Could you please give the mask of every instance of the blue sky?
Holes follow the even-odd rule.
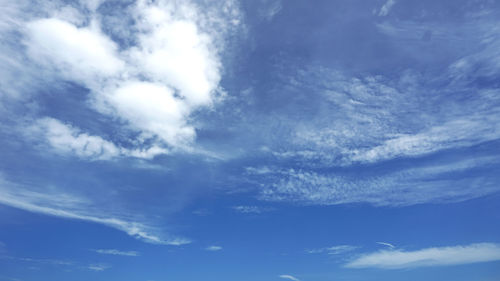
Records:
[[[26,0],[0,2],[0,280],[21,281],[54,280],[160,281],[289,280],[296,281],[411,280],[500,281],[500,5],[498,1],[463,0],[417,1],[399,0],[349,1],[255,0],[146,1],[60,0],[40,2]]]

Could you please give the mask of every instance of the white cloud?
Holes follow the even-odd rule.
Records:
[[[230,27],[238,25],[239,14],[236,5],[229,0],[219,4],[222,10],[188,1],[141,1],[129,7],[122,16],[131,20],[122,23],[136,22],[131,26],[107,26],[101,28],[103,19],[97,10],[102,1],[83,1],[80,6],[71,6],[60,3],[46,9],[48,18],[38,18],[31,16],[15,21],[20,25],[24,25],[24,41],[29,56],[43,67],[47,77],[55,76],[81,84],[90,90],[89,102],[98,112],[123,121],[125,129],[139,132],[137,141],[141,147],[128,155],[141,155],[152,148],[163,153],[169,152],[172,148],[187,151],[198,151],[191,149],[196,135],[194,125],[189,123],[192,112],[204,107],[210,107],[222,93],[219,87],[222,69],[221,56]],[[131,42],[131,45],[120,45],[108,32],[115,32],[123,42]],[[123,29],[127,32],[116,32]]]
[[[107,269],[111,268],[111,266],[103,264],[92,264],[87,267],[90,270],[95,271],[99,271],[97,272],[103,271]]]
[[[232,207],[234,210],[240,213],[249,214],[260,214],[264,212],[270,211],[272,209],[258,206],[247,206],[239,205],[241,206],[236,206]]]
[[[472,116],[466,118],[450,121],[444,124],[432,127],[423,132],[411,135],[404,135],[393,138],[386,141],[381,145],[365,150],[355,151],[351,159],[354,161],[367,162],[372,162],[399,157],[404,157],[419,156],[446,149],[469,146],[483,142],[493,140],[500,138],[500,126],[498,122],[498,115],[482,115]]]
[[[392,249],[396,247],[393,245],[393,244],[385,242],[375,242],[380,245],[386,246]]]
[[[276,15],[282,10],[283,6],[283,4],[281,0],[261,0],[259,4],[261,6],[259,10],[260,17],[268,21],[272,20],[274,17]]]
[[[223,247],[219,246],[211,245],[213,246],[209,246],[205,248],[205,250],[210,251],[219,251],[223,249],[221,248]]]
[[[141,150],[137,148],[130,149],[116,146],[114,143],[97,136],[90,135],[68,124],[63,123],[56,119],[46,117],[36,121],[27,132],[33,138],[38,138],[42,136],[52,149],[58,153],[65,154],[73,154],[80,157],[96,160],[105,160],[114,158],[120,156],[129,156],[148,159],[160,154],[165,154],[169,151],[165,149],[157,146],[152,146],[146,149]]]
[[[122,251],[115,249],[96,249],[94,251],[100,254],[112,255],[127,256],[139,256],[139,253],[136,251]]]
[[[323,248],[308,250],[305,252],[312,254],[326,253],[330,255],[336,255],[344,253],[353,251],[359,248],[358,246],[346,245],[340,245],[336,246],[328,247]]]
[[[290,280],[295,281],[300,281],[299,279],[291,275],[286,275],[286,274],[284,275],[280,275],[279,278]]]
[[[117,45],[99,30],[97,25],[79,28],[68,22],[54,18],[48,18],[31,21],[26,26],[28,51],[31,57],[40,62],[54,67],[69,78],[85,82],[89,82],[93,79],[100,79],[115,75],[122,71],[125,65],[117,56]]]
[[[387,16],[392,8],[396,3],[396,0],[389,0],[381,7],[378,15],[381,16]]]
[[[148,243],[167,245],[181,245],[190,243],[190,240],[182,238],[166,237],[154,227],[150,226],[148,222],[141,222],[135,221],[133,216],[128,216],[122,212],[115,213],[95,206],[88,200],[84,197],[66,193],[56,190],[47,189],[39,190],[34,187],[14,184],[0,178],[0,203],[9,206],[25,210],[31,212],[64,218],[80,220],[105,225],[122,231],[135,238]]]
[[[370,267],[387,269],[408,268],[430,266],[445,266],[485,262],[500,260],[500,245],[492,243],[480,243],[464,246],[440,247],[422,249],[414,251],[392,250],[388,251],[386,250],[362,255],[344,266],[351,268],[370,268]]]
[[[211,103],[211,97],[220,80],[220,65],[217,53],[212,44],[210,36],[201,32],[195,21],[197,11],[195,7],[187,3],[179,7],[174,4],[160,1],[158,5],[151,5],[145,1],[139,1],[137,7],[137,17],[140,23],[139,28],[142,32],[138,35],[139,45],[130,51],[131,60],[155,81],[161,82],[178,90],[190,105],[206,105]]]
[[[170,144],[179,145],[189,143],[195,136],[194,128],[186,125],[186,118],[189,113],[189,109],[183,101],[174,97],[173,90],[160,84],[144,82],[128,82],[123,84],[111,94],[107,98],[107,102],[114,108],[117,115],[126,120],[135,128],[141,128],[142,131],[156,134],[160,138]]]
[[[290,169],[286,170],[278,170],[268,177],[270,184],[262,184],[260,199],[271,201],[286,201],[304,204],[312,204],[327,205],[366,202],[378,206],[402,206],[433,202],[455,202],[475,198],[498,191],[499,187],[494,184],[496,176],[490,175],[480,178],[448,177],[449,173],[460,173],[474,168],[485,167],[498,164],[498,160],[494,157],[483,157],[478,159],[447,162],[422,167],[390,172],[380,175],[363,176],[358,173],[355,177],[338,174],[319,173],[310,171]]]
[[[82,157],[97,159],[109,159],[117,156],[121,153],[120,148],[116,147],[113,143],[105,140],[100,137],[86,134],[71,126],[63,123],[58,120],[51,118],[44,118],[37,121],[31,130],[37,133],[35,135],[43,135],[47,141],[54,149],[63,153],[67,153],[70,152]]]

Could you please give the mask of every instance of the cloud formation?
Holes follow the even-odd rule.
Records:
[[[0,178],[0,204],[2,204],[32,212],[63,218],[80,220],[105,225],[122,231],[135,238],[148,243],[166,245],[181,245],[190,243],[190,240],[183,238],[162,237],[161,231],[145,222],[141,222],[135,221],[133,217],[122,213],[118,214],[95,207],[92,201],[83,197],[52,190],[52,192],[45,190],[41,191],[34,187],[21,185],[12,183]]]
[[[316,249],[308,250],[305,252],[312,254],[326,253],[329,255],[336,255],[344,253],[353,251],[359,248],[358,246],[346,245],[339,245],[335,246]]]
[[[396,0],[388,0],[380,9],[379,13],[377,14],[380,16],[387,16],[392,8],[396,3]]]
[[[105,25],[112,15],[102,15],[104,9],[97,9],[101,3],[86,4],[87,10],[82,6],[59,3],[56,7],[40,6],[41,11],[37,16],[27,13],[13,22],[1,21],[9,31],[14,24],[21,26],[23,41],[27,56],[37,65],[32,67],[42,67],[50,79],[75,82],[89,90],[88,103],[93,111],[116,120],[116,125],[136,136],[130,149],[133,153],[122,153],[121,156],[138,156],[148,158],[168,153],[172,150],[191,151],[196,134],[194,126],[189,119],[193,112],[202,108],[210,108],[223,92],[219,87],[222,69],[221,56],[228,32],[239,24],[239,16],[236,5],[229,0],[221,3],[225,10],[218,11],[187,1],[140,1],[127,5],[120,17],[135,23],[131,26],[120,26],[120,19],[115,19],[112,26]],[[124,139],[101,141],[101,146],[106,144],[108,150],[97,156],[101,159],[108,159],[119,152],[111,146],[119,146],[115,143]],[[90,152],[83,152],[79,149],[68,149],[81,157],[97,157]],[[13,5],[8,14],[15,14],[27,7]],[[10,49],[12,59],[24,48]],[[98,141],[101,136],[94,136],[92,143]],[[64,124],[69,120],[56,120]],[[77,122],[73,129],[79,130]],[[54,144],[49,138],[48,143]]]
[[[300,281],[299,279],[291,275],[286,275],[286,274],[284,275],[280,275],[279,278],[290,280],[295,281]]]
[[[115,249],[96,249],[95,252],[101,254],[111,255],[128,256],[135,257],[141,255],[136,251],[122,251]]]
[[[488,169],[492,165],[498,165],[498,160],[494,157],[484,157],[471,160],[454,161],[414,168],[391,171],[381,174],[365,176],[361,173],[357,173],[355,178],[350,175],[291,169],[274,171],[267,179],[272,184],[263,184],[260,193],[260,198],[269,201],[285,201],[306,204],[333,205],[351,203],[368,203],[378,206],[403,206],[433,202],[457,202],[490,194],[498,190],[498,186],[494,184],[496,176],[490,173],[476,178],[465,178],[457,176],[474,169]],[[456,175],[450,178],[451,173]]]
[[[92,264],[87,267],[90,270],[99,272],[102,271],[106,270],[110,268],[111,268],[111,266],[104,264]]]
[[[376,242],[377,244],[389,247],[389,248],[394,249],[395,247],[393,244],[385,242]]]
[[[218,251],[222,250],[222,247],[220,246],[213,245],[206,247],[205,250],[210,251]]]
[[[237,212],[245,214],[260,214],[264,212],[270,211],[273,209],[259,206],[249,206],[241,205],[239,206],[233,206],[232,208]]]
[[[431,266],[446,266],[475,263],[483,262],[496,261],[500,260],[500,245],[492,243],[479,243],[463,246],[441,247],[427,248],[415,251],[393,250],[384,250],[372,253],[365,254],[344,265],[349,268],[379,268],[388,269],[409,268]]]

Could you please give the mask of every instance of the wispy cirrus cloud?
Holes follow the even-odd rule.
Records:
[[[329,255],[336,255],[354,251],[355,250],[360,248],[358,246],[348,245],[336,245],[338,246],[333,246],[329,247],[314,249],[306,250],[306,252],[310,254],[314,254],[325,253]]]
[[[106,264],[92,264],[87,267],[90,270],[98,272],[104,271],[110,268],[111,268],[111,266]]]
[[[389,247],[389,248],[394,249],[395,247],[393,244],[385,242],[376,242],[377,244]]]
[[[241,205],[237,206],[233,206],[232,209],[233,209],[237,212],[245,214],[260,214],[266,212],[272,211],[272,208],[259,206],[247,205]]]
[[[384,250],[372,253],[364,254],[345,265],[345,267],[352,268],[379,268],[388,269],[409,268],[431,266],[446,266],[475,263],[496,261],[500,261],[500,245],[493,243],[478,243],[462,246],[440,247],[427,248],[413,251],[395,250]]]
[[[71,194],[54,191],[50,192],[45,191],[41,192],[34,187],[12,183],[0,178],[0,203],[9,206],[32,212],[63,218],[80,220],[105,225],[122,231],[133,237],[146,242],[155,244],[172,245],[181,245],[190,243],[190,240],[183,238],[174,238],[162,237],[160,230],[146,222],[135,221],[134,216],[129,216],[123,213],[118,214],[105,210],[105,208],[97,208],[89,199]]]
[[[140,255],[139,252],[135,251],[123,251],[115,249],[95,249],[97,250],[92,250],[95,251],[95,252],[100,254],[111,255],[126,256],[135,257]]]
[[[396,4],[396,0],[388,0],[380,9],[379,13],[377,14],[380,16],[387,16],[391,10],[394,5]]]
[[[301,280],[291,275],[283,274],[284,275],[279,275],[279,278],[284,279],[295,281],[299,281]]]
[[[214,245],[212,245],[205,248],[206,251],[210,251],[214,252],[217,251],[221,251],[222,249],[222,247],[220,246]]]
[[[498,165],[498,160],[494,157],[485,157],[469,160],[447,162],[439,164],[388,172],[383,174],[362,176],[359,172],[354,179],[349,175],[322,173],[313,171],[292,169],[286,170],[278,170],[271,174],[266,180],[272,183],[263,186],[260,195],[260,199],[268,201],[285,201],[306,204],[333,205],[351,203],[368,203],[378,206],[402,206],[433,202],[456,202],[490,194],[498,191],[498,186],[494,183],[497,176],[489,172],[478,178],[468,178],[462,174],[471,170],[484,169],[488,171],[493,166]],[[463,176],[449,176],[458,174]]]

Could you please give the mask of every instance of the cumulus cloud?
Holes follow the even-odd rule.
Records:
[[[35,125],[32,127],[32,131],[36,132],[36,135],[42,135],[53,148],[58,151],[64,153],[71,153],[83,157],[99,159],[107,159],[118,156],[120,153],[120,148],[116,147],[113,143],[106,140],[98,136],[93,136],[79,131],[79,130],[52,118],[45,118],[37,121]]]
[[[110,39],[100,31],[97,25],[79,28],[71,23],[55,18],[46,18],[32,21],[26,24],[26,31],[28,52],[31,57],[49,67],[54,67],[67,77],[67,78],[90,83],[93,79],[100,79],[115,75],[123,69],[125,65],[117,56],[117,45]]]
[[[167,153],[166,149],[157,146],[153,146],[143,150],[137,149],[130,149],[116,146],[113,142],[104,139],[98,136],[90,135],[68,124],[66,124],[56,119],[47,117],[37,120],[28,131],[35,138],[42,136],[52,149],[58,153],[74,155],[84,158],[99,160],[106,160],[121,156],[128,156],[149,159],[159,154]]]
[[[156,153],[167,153],[175,149],[190,151],[196,136],[196,130],[190,119],[192,113],[201,108],[211,107],[222,92],[219,88],[222,70],[221,55],[230,26],[237,26],[239,16],[236,6],[229,1],[222,2],[223,11],[217,12],[213,8],[200,6],[189,1],[141,1],[129,5],[122,16],[135,24],[129,26],[116,26],[117,20],[110,26],[102,26],[109,17],[102,17],[97,9],[102,1],[86,1],[81,5],[54,4],[43,13],[46,17],[32,15],[16,20],[22,33],[28,56],[50,76],[75,82],[87,88],[90,92],[88,100],[93,109],[122,122],[114,124],[137,134],[137,150],[146,151],[154,147]],[[85,157],[86,153],[76,154]]]
[[[115,249],[96,249],[95,252],[100,254],[111,255],[127,256],[131,256],[136,257],[134,256],[139,256],[139,253],[136,251],[122,251]]]
[[[409,268],[429,266],[446,266],[475,263],[483,262],[496,261],[500,260],[500,245],[492,243],[479,243],[463,246],[441,247],[427,248],[414,251],[392,250],[386,250],[365,254],[346,264],[345,266],[351,268],[382,268],[386,269]]]

